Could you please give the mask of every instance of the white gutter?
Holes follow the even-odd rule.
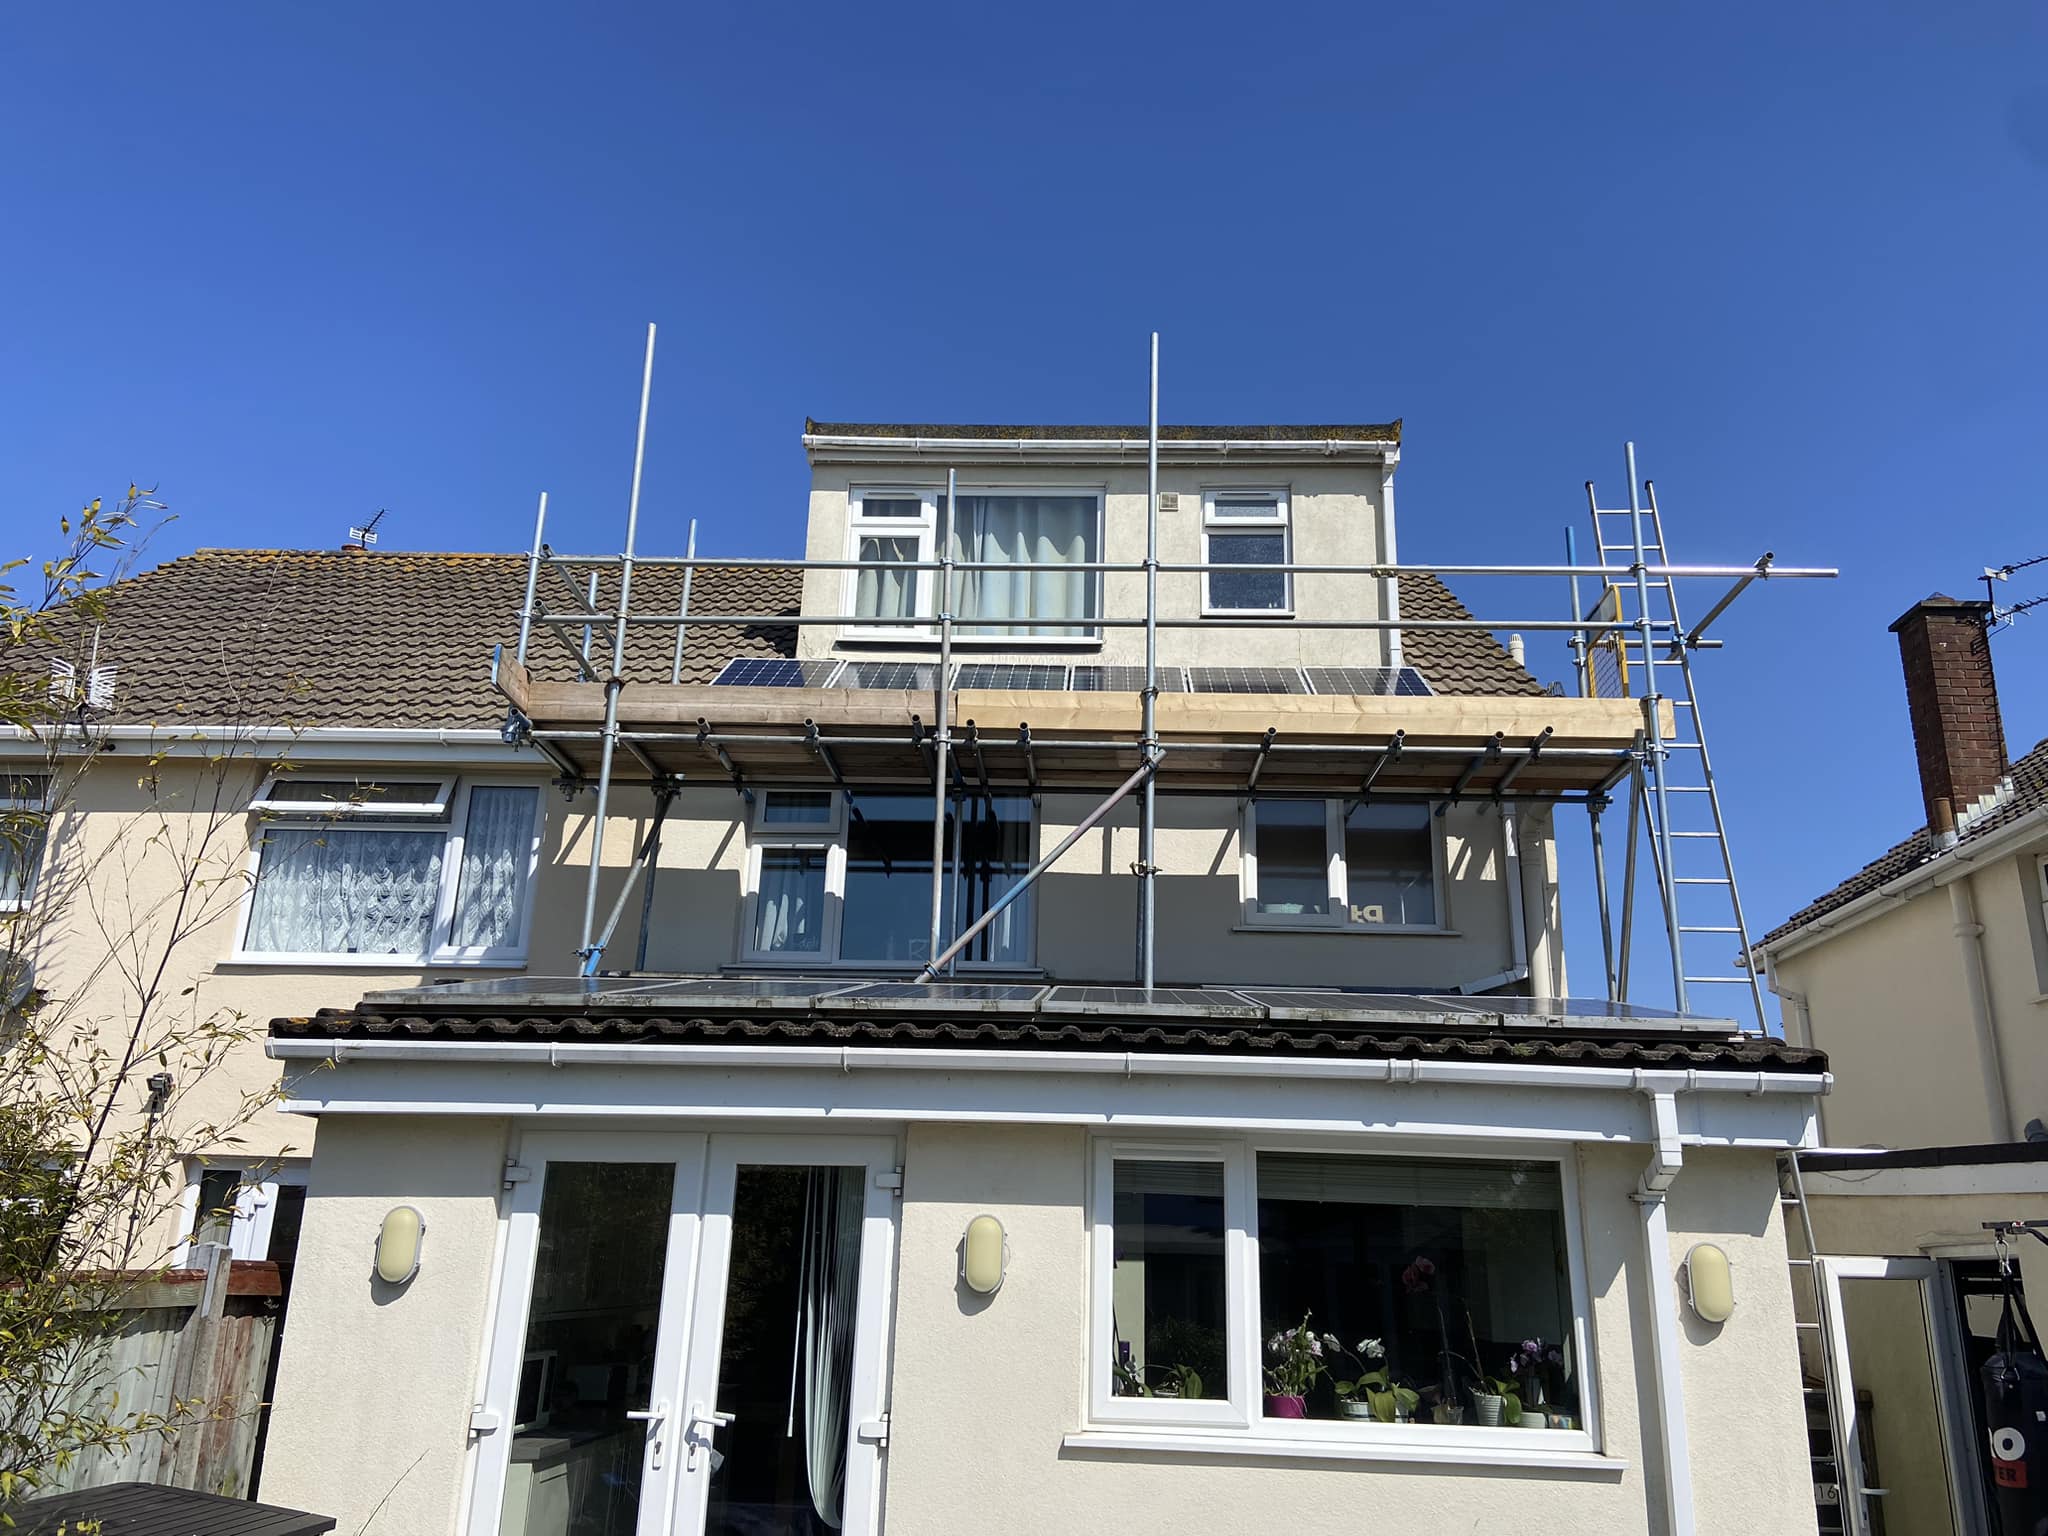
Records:
[[[1816,918],[1780,939],[1759,941],[1753,948],[1770,962],[1789,958],[1836,932],[1845,931],[1888,911],[1930,884],[1945,884],[1962,877],[1984,862],[2011,855],[2030,840],[2048,832],[2048,805],[2043,805],[1980,840],[1965,841],[1846,904]]]
[[[857,1046],[672,1045],[614,1044],[574,1041],[526,1042],[272,1037],[265,1044],[272,1059],[345,1063],[353,1061],[452,1062],[518,1065],[790,1068],[852,1072],[856,1070],[1067,1074],[1071,1075],[1260,1077],[1575,1089],[1662,1094],[1820,1095],[1831,1091],[1832,1074],[1690,1069],[1678,1070],[1407,1060],[1273,1060],[1212,1054],[1172,1055],[1126,1052],[1005,1051]]]
[[[1679,1342],[1679,1315],[1666,1212],[1666,1195],[1683,1165],[1683,1147],[1678,1128],[1675,1096],[1666,1090],[1649,1091],[1653,1136],[1650,1160],[1634,1198],[1642,1213],[1645,1274],[1649,1300],[1650,1361],[1662,1445],[1659,1472],[1663,1487],[1668,1531],[1674,1536],[1695,1536],[1693,1494]]]
[[[217,755],[226,747],[285,747],[303,755],[333,756],[339,748],[378,754],[398,750],[475,753],[490,757],[539,762],[544,760],[530,746],[509,746],[498,728],[410,728],[249,726],[230,723],[180,723],[174,727],[155,725],[120,725],[96,728],[82,736],[67,727],[55,735],[60,750],[103,745],[139,744],[172,756]],[[43,735],[20,727],[0,727],[0,757],[47,753],[52,742]]]

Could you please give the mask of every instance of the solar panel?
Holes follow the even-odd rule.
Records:
[[[1142,666],[1076,666],[1071,669],[1070,690],[1077,691],[1122,692],[1138,693],[1144,688],[1145,670]],[[1163,692],[1186,692],[1186,682],[1181,667],[1161,666],[1157,668],[1157,686]]]
[[[1363,1026],[1378,1023],[1398,1023],[1407,1028],[1419,1022],[1449,1022],[1455,1010],[1436,1006],[1442,1000],[1409,993],[1388,992],[1382,994],[1309,989],[1239,989],[1240,995],[1264,1008],[1273,1019],[1285,1021],[1310,1021]]]
[[[1263,694],[1303,694],[1310,691],[1298,668],[1221,666],[1190,668],[1189,673],[1192,692],[1200,693]]]
[[[1158,988],[1063,985],[1052,988],[1043,1005],[1046,1011],[1093,1013],[1134,1013],[1178,1015],[1193,1017],[1262,1017],[1263,1010],[1232,991],[1208,988]]]
[[[819,1006],[831,1009],[994,1011],[1019,1011],[1028,1007],[1046,988],[1042,984],[889,982],[864,985],[852,991],[820,1000]]]
[[[1067,668],[1063,665],[1033,665],[998,663],[974,663],[961,665],[956,672],[954,686],[959,689],[989,689],[1065,691],[1067,687]]]
[[[1318,694],[1427,697],[1431,692],[1421,673],[1412,667],[1312,667],[1305,670],[1311,689]]]
[[[543,977],[513,976],[365,993],[365,1005],[458,1006],[470,1000],[500,1002],[511,997],[573,1004],[586,999],[650,991],[664,985],[659,979],[646,976],[616,977]]]
[[[937,687],[938,669],[935,664],[867,661],[847,661],[833,681],[832,687],[861,689],[931,690]]]
[[[632,1007],[660,1007],[681,1003],[697,1008],[719,1005],[743,1006],[784,1004],[795,1007],[808,1007],[828,994],[857,986],[851,979],[790,977],[786,978],[717,978],[673,979],[650,986],[643,992],[633,994],[621,1000]]]
[[[837,659],[807,659],[742,657],[731,659],[713,680],[713,686],[790,687],[826,687],[841,664]]]

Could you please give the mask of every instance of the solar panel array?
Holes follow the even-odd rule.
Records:
[[[1156,670],[1160,691],[1232,694],[1304,694],[1427,697],[1432,692],[1422,674],[1413,667],[1277,667],[1219,666],[1188,668],[1161,666]],[[713,680],[715,686],[930,690],[937,686],[938,666],[930,662],[742,657],[730,660]],[[952,687],[960,689],[1137,693],[1144,687],[1144,670],[1141,666],[1043,663],[968,662],[954,667]]]
[[[1167,1020],[1243,1020],[1314,1024],[1334,1031],[1432,1027],[1455,1031],[1515,1029],[1586,1033],[1635,1031],[1736,1034],[1733,1020],[1690,1017],[1659,1008],[1597,999],[1541,999],[1339,989],[1223,987],[1152,988],[1024,982],[866,980],[843,976],[755,978],[672,978],[642,977],[506,978],[370,993],[364,1007],[421,1010],[468,1007],[555,1009],[602,1007],[609,1011],[762,1009],[804,1013],[912,1011],[938,1013],[1056,1014]]]

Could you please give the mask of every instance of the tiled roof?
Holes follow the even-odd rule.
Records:
[[[527,560],[520,554],[243,550],[202,550],[121,582],[111,590],[99,661],[117,670],[114,724],[247,722],[382,728],[488,728],[504,719],[505,703],[488,685],[491,648],[516,642]],[[1418,631],[1406,637],[1407,656],[1439,694],[1539,695],[1543,688],[1485,632]],[[800,573],[759,567],[713,567],[696,571],[691,612],[782,616],[799,610]],[[794,626],[716,627],[690,632],[682,680],[707,683],[730,656],[793,656]],[[629,629],[627,676],[666,679],[672,658],[673,629],[650,625]],[[1413,618],[1470,618],[1462,604],[1433,576],[1401,578],[1403,612]],[[640,565],[634,576],[634,609],[675,611],[682,593],[677,567]],[[531,670],[542,680],[571,680],[575,669],[554,636],[536,632],[529,650]],[[560,579],[544,569],[539,600],[558,612],[576,607]],[[598,608],[617,605],[614,575],[600,586]],[[600,634],[593,647],[601,671],[609,666],[608,643]]]
[[[436,1010],[428,1014],[386,1015],[365,1007],[273,1020],[269,1032],[278,1038],[619,1042],[678,1046],[715,1044],[919,1046],[1017,1051],[1087,1051],[1404,1060],[1505,1061],[1543,1065],[1718,1069],[1758,1072],[1825,1072],[1824,1054],[1762,1036],[1704,1036],[1686,1039],[1570,1036],[1482,1032],[1365,1032],[1303,1024],[1133,1016],[1108,1018],[943,1018],[881,1014],[842,1018],[762,1014],[712,1017],[571,1010],[498,1015]]]
[[[118,669],[113,723],[248,721],[312,726],[482,728],[502,722],[506,705],[488,684],[491,648],[516,643],[528,562],[521,554],[241,550],[209,549],[167,563],[113,587],[99,660]],[[797,611],[800,585],[795,571],[727,567],[698,570],[692,586],[692,611],[777,615]],[[791,655],[794,628],[721,629],[692,636],[684,680],[707,682],[730,655]],[[629,670],[667,677],[674,631],[649,626],[629,630]],[[674,567],[640,567],[634,577],[634,607],[677,607],[682,573]],[[537,677],[572,680],[574,665],[553,637],[537,634],[528,654]],[[574,606],[560,580],[544,570],[541,599],[558,611]],[[616,582],[600,586],[599,605],[616,604]]]
[[[1403,661],[1419,669],[1434,692],[1443,695],[1540,695],[1547,691],[1490,633],[1478,630],[1460,631],[1418,630],[1402,634]],[[1404,575],[1398,579],[1401,616],[1413,620],[1469,620],[1474,616],[1440,579],[1432,575]]]
[[[806,418],[805,436],[942,439],[982,441],[1147,441],[1149,429],[1146,425],[900,424],[821,422]],[[1162,425],[1158,430],[1162,441],[1314,442],[1343,441],[1400,442],[1402,422],[1376,424],[1246,425]]]
[[[1758,943],[1767,945],[1786,937],[1819,918],[1937,858],[1924,824],[1863,868],[1811,902],[1766,934]],[[2009,799],[1970,824],[1954,846],[1967,847],[2048,803],[2048,740],[2043,741],[2012,765],[2013,792]]]

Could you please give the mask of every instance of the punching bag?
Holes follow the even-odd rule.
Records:
[[[2004,1306],[1996,1337],[1996,1350],[1979,1371],[1989,1438],[1994,1502],[2001,1536],[2048,1536],[2048,1360],[2044,1360],[2031,1320],[2019,1296],[2011,1265],[2003,1265]]]

